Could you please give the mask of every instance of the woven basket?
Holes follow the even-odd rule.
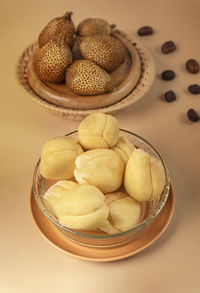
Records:
[[[135,47],[140,57],[142,65],[142,69],[141,76],[136,86],[128,95],[118,102],[109,106],[93,110],[72,109],[66,108],[59,106],[54,105],[48,102],[43,99],[33,91],[29,84],[27,77],[27,67],[28,61],[30,57],[33,53],[37,46],[37,43],[30,46],[24,51],[19,60],[17,70],[17,76],[20,84],[27,94],[28,93],[34,102],[45,108],[58,115],[63,116],[69,119],[78,120],[82,120],[86,116],[92,113],[97,112],[101,112],[114,115],[119,111],[128,106],[132,104],[141,98],[148,91],[151,86],[154,79],[155,73],[155,68],[153,60],[149,52],[140,42],[129,35],[120,31],[117,32],[121,34],[131,41]]]

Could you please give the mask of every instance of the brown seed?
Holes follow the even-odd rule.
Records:
[[[176,47],[175,43],[172,41],[168,41],[166,42],[162,45],[161,49],[164,54],[167,54],[172,52],[175,51]]]
[[[153,33],[153,28],[149,26],[144,26],[140,28],[137,33],[138,33],[139,36],[146,36],[154,34]]]
[[[164,95],[165,100],[169,103],[170,103],[176,100],[176,93],[175,95],[174,91],[170,90],[171,91],[167,91]]]
[[[200,118],[197,112],[193,109],[189,109],[187,112],[187,116],[190,121],[195,122],[199,121],[200,119]]]
[[[173,80],[175,77],[175,72],[172,70],[166,70],[162,72],[161,77],[163,80],[168,81]]]
[[[200,86],[197,84],[192,84],[194,85],[190,85],[188,88],[188,91],[193,94],[196,95],[200,94]]]
[[[193,74],[195,74],[199,72],[199,63],[194,59],[190,59],[186,62],[185,66],[187,71]]]

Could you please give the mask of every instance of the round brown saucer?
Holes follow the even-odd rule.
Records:
[[[43,237],[52,245],[56,248],[65,253],[71,256],[81,259],[89,261],[102,262],[107,262],[114,261],[126,258],[132,256],[148,247],[160,237],[167,227],[171,219],[174,209],[175,200],[172,185],[170,191],[167,202],[164,207],[160,213],[144,230],[140,237],[133,241],[124,245],[119,247],[109,248],[92,248],[80,245],[72,241],[67,238],[56,229],[54,225],[42,212],[36,202],[33,193],[32,188],[30,194],[30,208],[33,220]]]

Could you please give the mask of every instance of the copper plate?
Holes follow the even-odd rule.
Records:
[[[107,262],[114,261],[126,258],[134,255],[143,250],[149,246],[153,243],[160,237],[167,227],[171,219],[173,213],[175,201],[174,196],[174,192],[171,186],[167,202],[164,207],[160,213],[144,230],[140,237],[135,240],[134,241],[122,246],[114,248],[91,248],[77,244],[73,242],[68,239],[56,229],[54,225],[42,212],[36,202],[33,193],[32,188],[30,194],[30,208],[33,220],[43,237],[52,245],[64,253],[77,258],[89,261],[102,262]]]

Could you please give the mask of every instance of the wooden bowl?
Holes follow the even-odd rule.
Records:
[[[54,114],[64,117],[68,119],[77,120],[82,120],[86,116],[95,112],[102,112],[102,113],[115,115],[119,111],[129,106],[137,101],[144,96],[151,86],[153,82],[155,75],[155,67],[153,59],[150,53],[146,47],[141,43],[141,41],[130,35],[121,31],[117,31],[118,35],[127,40],[130,46],[132,43],[133,50],[138,54],[134,56],[139,56],[140,61],[141,71],[138,82],[136,84],[128,94],[112,104],[105,106],[98,107],[94,109],[82,109],[78,103],[77,108],[66,107],[57,105],[52,102],[45,99],[31,87],[30,83],[29,68],[33,54],[34,54],[38,47],[39,46],[35,43],[26,48],[20,56],[17,68],[17,73],[18,81],[24,90],[24,91],[33,102],[46,109]],[[122,83],[126,82],[127,77],[129,76],[131,80],[133,77],[129,71],[128,75]],[[90,101],[96,98],[98,99],[98,96],[88,97]],[[123,84],[119,84],[117,87],[118,89]],[[82,97],[78,96],[81,99],[85,98],[82,95]]]
[[[42,98],[52,104],[66,108],[77,109],[96,109],[114,104],[129,94],[131,90],[135,87],[140,77],[141,73],[141,63],[140,58],[136,50],[130,41],[126,38],[118,33],[114,32],[113,36],[120,40],[126,48],[126,53],[125,62],[115,71],[111,75],[115,86],[112,92],[107,93],[99,95],[87,96],[81,96],[74,93],[69,89],[65,83],[61,84],[57,84],[42,82],[37,75],[34,69],[33,62],[34,55],[38,48],[35,49],[28,62],[27,71],[27,75],[28,81],[32,89]]]

